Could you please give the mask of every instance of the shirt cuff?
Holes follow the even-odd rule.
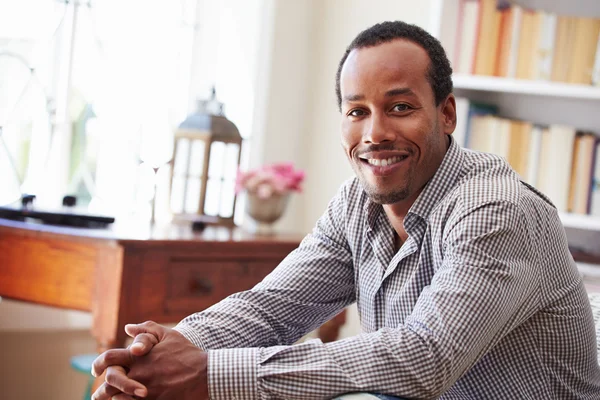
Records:
[[[210,400],[255,400],[259,398],[257,390],[257,348],[238,348],[236,349],[228,349],[212,350],[208,352],[208,383]]]
[[[206,347],[197,331],[195,328],[184,323],[180,323],[172,329],[176,330],[183,335],[183,336],[196,346],[206,352]]]

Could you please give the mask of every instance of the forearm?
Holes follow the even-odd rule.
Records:
[[[374,392],[413,398],[435,398],[442,392],[446,378],[438,379],[445,366],[444,355],[434,347],[429,347],[417,333],[402,329],[382,329],[373,333],[361,335],[327,344],[314,340],[297,345],[255,349],[229,349],[209,352],[209,363],[208,370],[211,399],[279,399],[284,398],[329,399],[344,393],[355,392]]]
[[[236,294],[202,312],[191,315],[180,322],[175,329],[179,331],[197,346],[206,350],[237,347],[266,347],[293,343],[308,332],[312,331],[353,301],[353,296],[347,295],[328,303],[317,302],[313,304],[289,297],[272,291],[256,288],[252,290]]]

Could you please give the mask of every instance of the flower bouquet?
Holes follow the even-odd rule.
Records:
[[[236,182],[236,194],[245,191],[247,194],[246,211],[257,222],[269,225],[279,219],[282,215],[289,198],[290,193],[295,192],[301,192],[301,185],[305,176],[303,170],[295,169],[292,163],[277,163],[264,166],[260,168],[246,172],[238,171]]]

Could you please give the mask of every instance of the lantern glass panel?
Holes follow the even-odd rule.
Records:
[[[199,178],[202,176],[204,159],[204,155],[205,143],[200,140],[194,140],[192,143],[190,166],[188,172],[188,176],[193,177]]]
[[[183,205],[184,201],[183,197],[185,180],[184,176],[174,176],[172,184],[171,203],[171,210],[175,213],[183,213]]]
[[[226,163],[225,168],[224,179],[235,180],[237,172],[237,168],[239,155],[239,145],[232,143],[227,144],[225,160]]]
[[[194,214],[198,212],[198,208],[200,196],[201,186],[201,179],[194,177],[188,177],[187,182],[187,189],[185,203],[185,212]]]
[[[187,163],[189,147],[189,140],[185,139],[178,139],[176,147],[176,152],[174,160],[174,172],[173,170],[175,176],[183,176],[187,175]]]
[[[225,143],[221,142],[213,142],[211,145],[209,165],[209,170],[208,174],[209,178],[221,178],[223,175],[223,162],[225,155]]]
[[[220,178],[209,178],[207,185],[205,206],[204,211],[205,214],[211,216],[216,216],[219,214],[221,193],[221,189],[222,183]]]
[[[226,179],[223,183],[222,190],[222,198],[220,204],[220,210],[219,215],[224,218],[229,218],[233,216],[233,210],[235,194],[235,181],[230,179]]]

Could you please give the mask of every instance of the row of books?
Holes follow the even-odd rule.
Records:
[[[463,146],[474,150],[493,153],[505,158],[522,179],[548,196],[553,202],[559,211],[600,216],[600,138],[590,132],[580,132],[572,127],[560,125],[541,126],[530,122],[498,117],[496,106],[476,103],[464,98],[457,98],[457,112],[458,124],[454,134],[456,141]]]
[[[452,0],[448,2],[443,40],[455,73],[485,75],[534,80],[547,80],[579,84],[600,84],[600,19],[579,17],[564,16],[540,11],[528,10],[504,0]]]

